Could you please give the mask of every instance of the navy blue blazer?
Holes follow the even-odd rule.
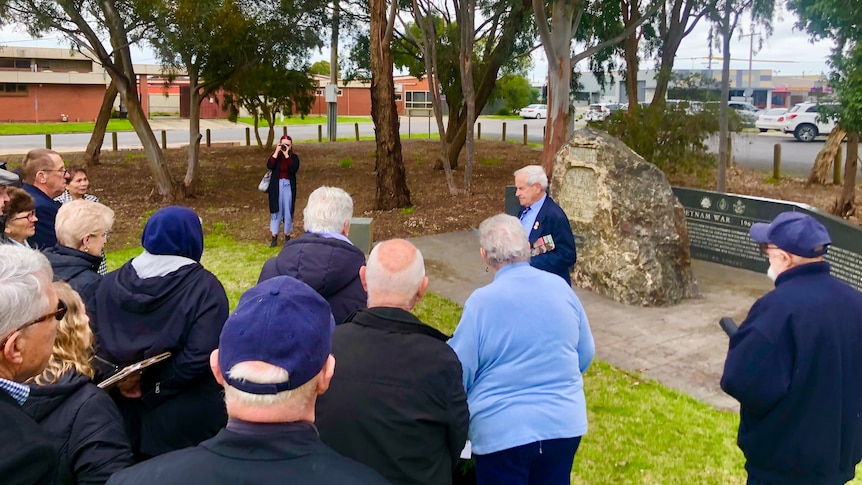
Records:
[[[34,198],[36,216],[38,220],[35,225],[36,233],[27,240],[32,247],[40,250],[53,247],[57,244],[55,229],[55,220],[61,204],[55,201],[47,195],[41,189],[29,184],[23,184],[23,189]]]
[[[574,238],[568,218],[562,209],[548,195],[537,216],[533,227],[528,236],[531,247],[541,237],[551,235],[555,245],[555,249],[546,253],[531,257],[530,265],[534,267],[558,275],[571,285],[570,272],[577,260],[576,249]]]

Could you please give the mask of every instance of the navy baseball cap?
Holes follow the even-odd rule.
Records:
[[[321,371],[331,352],[332,335],[335,325],[329,304],[314,290],[303,282],[288,276],[278,276],[260,283],[243,294],[237,307],[225,323],[219,339],[219,362],[225,381],[233,387],[244,392],[261,395],[274,394],[299,387],[313,378]],[[234,365],[248,361],[263,361],[288,371],[289,378],[288,382],[269,384],[256,383],[229,377],[229,371]]]
[[[827,251],[828,246],[832,243],[829,233],[823,225],[811,216],[800,212],[782,212],[770,223],[755,223],[750,230],[750,236],[756,242],[762,244],[772,244],[789,253],[802,257],[811,258],[824,255]]]

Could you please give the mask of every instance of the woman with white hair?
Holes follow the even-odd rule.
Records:
[[[461,361],[470,414],[469,436],[475,461],[478,484],[568,484],[573,460],[582,436],[588,429],[582,374],[588,367],[594,355],[594,343],[587,318],[579,300],[569,285],[553,274],[530,266],[530,249],[525,230],[517,218],[501,214],[483,221],[479,227],[480,255],[494,273],[494,282],[475,291],[467,300],[459,325],[449,343]]]
[[[307,205],[303,212],[305,232],[301,237],[287,242],[279,255],[264,263],[258,282],[280,275],[291,276],[309,285],[325,298],[330,305],[336,324],[341,324],[353,312],[367,307],[367,294],[359,278],[359,270],[365,263],[364,253],[355,247],[348,238],[351,218],[353,214],[353,202],[351,196],[340,188],[323,186],[316,189],[310,194]]]
[[[92,296],[102,278],[98,271],[103,260],[102,256],[114,219],[114,211],[99,203],[86,200],[74,200],[63,205],[58,211],[55,223],[55,230],[57,238],[57,245],[44,251],[52,266],[56,280],[67,281],[86,303]]]

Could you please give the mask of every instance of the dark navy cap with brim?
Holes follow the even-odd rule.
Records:
[[[827,252],[828,247],[832,242],[828,231],[821,223],[811,216],[800,212],[782,212],[770,223],[755,223],[750,230],[750,236],[756,242],[762,244],[773,244],[777,247],[787,252],[801,257],[810,258],[821,256]]]

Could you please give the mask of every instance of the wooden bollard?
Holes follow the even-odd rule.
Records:
[[[286,136],[287,136],[287,127],[285,126],[283,126],[283,135]]]
[[[356,141],[359,141],[360,137],[359,136],[359,127],[358,123],[356,123],[354,124],[355,128],[355,137]]]
[[[165,130],[161,130],[161,134],[162,150],[167,149],[167,135]]]
[[[775,143],[773,151],[773,180],[780,180],[781,154],[781,146],[779,143]]]
[[[526,145],[527,145],[528,141],[528,128],[526,124],[524,124],[523,127],[523,144]]]
[[[207,128],[205,132],[206,140],[206,146],[209,147],[211,146],[211,129]]]
[[[322,142],[322,136],[323,134],[322,129],[322,125],[318,125],[318,141],[319,143]]]
[[[503,122],[502,125],[502,141],[505,142],[506,140],[506,132],[507,126],[506,122]]]
[[[116,152],[117,150],[118,152],[118,136],[117,132],[113,132],[111,133],[112,143],[112,151]]]
[[[248,127],[246,127],[245,132],[246,142],[246,146],[250,146],[251,144],[250,128]]]
[[[45,137],[45,145],[46,149],[52,149],[52,135],[50,134],[46,134]]]
[[[477,126],[476,139],[480,140],[481,138],[481,123],[477,123]]]

